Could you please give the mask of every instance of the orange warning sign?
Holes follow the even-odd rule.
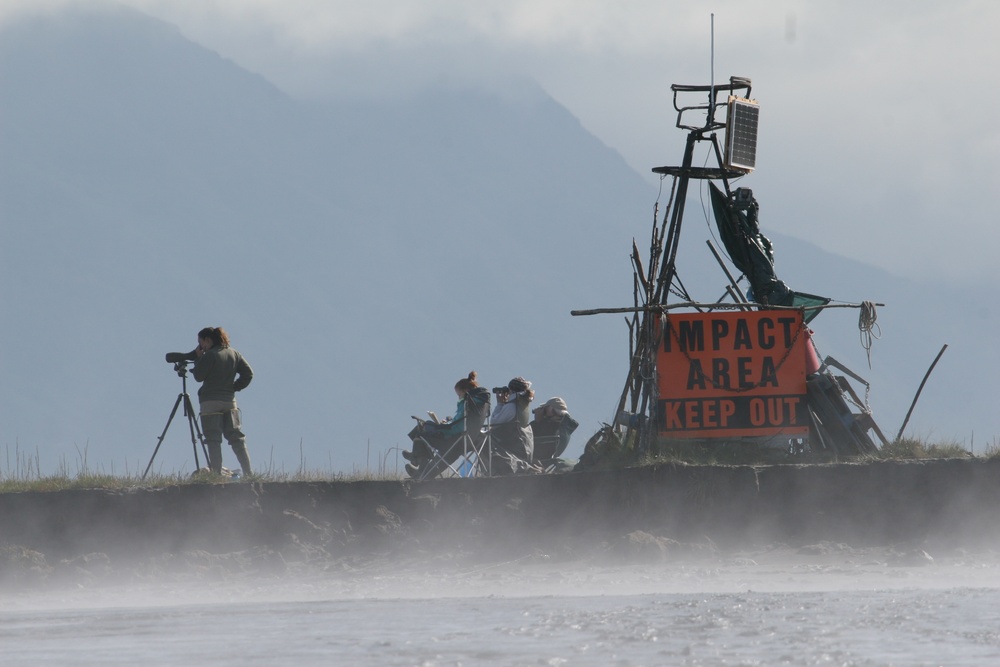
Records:
[[[793,310],[763,310],[746,312],[668,314],[664,317],[657,360],[659,400],[658,420],[661,433],[670,437],[711,438],[786,434],[792,437],[808,434],[809,425],[806,398],[806,352],[807,336],[801,312]]]

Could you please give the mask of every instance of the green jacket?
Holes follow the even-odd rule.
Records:
[[[199,401],[235,401],[235,392],[242,390],[251,383],[253,375],[252,369],[243,357],[234,348],[214,346],[197,359],[193,368],[194,379],[202,384],[198,391]]]

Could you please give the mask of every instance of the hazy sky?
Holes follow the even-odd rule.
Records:
[[[734,75],[751,76],[762,111],[757,170],[744,183],[757,193],[765,226],[826,246],[830,250],[912,277],[942,277],[962,281],[990,278],[1000,236],[993,205],[1000,132],[989,116],[1000,100],[993,77],[1000,60],[1000,44],[993,34],[1000,23],[1000,4],[991,0],[926,1],[725,0],[713,3],[648,0],[597,2],[582,0],[457,1],[453,0],[123,0],[125,4],[179,26],[186,36],[265,76],[289,92],[300,95],[396,95],[429,81],[463,80],[502,88],[507,80],[530,76],[652,182],[651,167],[679,162],[684,134],[674,128],[670,83],[709,84],[713,73],[712,18],[714,13],[714,80]],[[44,0],[0,0],[0,20],[45,4]],[[82,3],[48,2],[48,6]]]

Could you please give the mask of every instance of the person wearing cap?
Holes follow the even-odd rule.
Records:
[[[560,421],[568,412],[568,408],[565,400],[559,397],[553,397],[532,411],[536,421],[540,422],[547,421]]]
[[[565,400],[560,397],[553,397],[533,410],[534,419],[531,423],[533,438],[535,462],[547,469],[554,464],[567,448],[571,436],[579,424],[569,413]]]

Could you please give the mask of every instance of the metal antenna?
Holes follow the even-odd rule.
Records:
[[[714,121],[715,98],[714,75],[714,12],[710,14],[710,47],[711,51],[710,56],[710,80],[709,115],[708,119],[709,123]]]

